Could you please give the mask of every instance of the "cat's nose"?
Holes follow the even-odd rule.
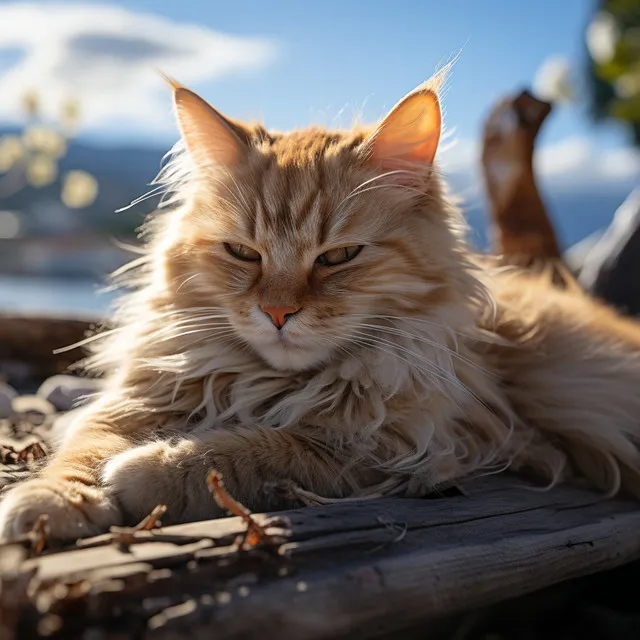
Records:
[[[275,327],[279,330],[282,328],[287,321],[289,317],[298,312],[301,309],[289,306],[287,307],[261,307],[262,311],[268,315],[269,315]]]

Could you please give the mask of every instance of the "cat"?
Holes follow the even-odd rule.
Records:
[[[460,479],[507,470],[532,475],[548,483],[583,482],[610,494],[640,495],[640,326],[587,296],[575,285],[557,289],[544,274],[500,267],[473,252],[466,243],[464,219],[448,193],[435,159],[442,127],[439,75],[410,92],[375,126],[342,131],[313,128],[282,133],[227,118],[192,91],[171,80],[182,146],[157,179],[168,191],[166,207],[149,222],[145,232],[146,252],[121,275],[130,288],[110,330],[98,336],[89,365],[105,377],[105,391],[81,412],[56,453],[38,475],[9,491],[0,506],[0,534],[7,539],[28,530],[40,514],[48,514],[52,540],[69,540],[142,519],[159,503],[167,504],[165,524],[223,516],[205,486],[209,469],[217,469],[233,496],[254,510],[280,509],[293,503],[268,486],[285,480],[327,499],[422,495]]]

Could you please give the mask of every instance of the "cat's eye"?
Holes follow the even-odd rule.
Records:
[[[363,247],[362,245],[352,245],[350,246],[342,247],[330,250],[317,257],[315,263],[324,266],[333,266],[348,262],[354,258],[359,254]]]
[[[261,256],[259,252],[245,245],[237,243],[224,243],[225,248],[229,254],[238,259],[243,261],[258,262],[261,260]]]

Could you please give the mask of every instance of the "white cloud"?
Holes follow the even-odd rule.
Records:
[[[533,89],[536,96],[540,99],[553,102],[571,100],[574,95],[571,64],[568,59],[562,56],[551,56],[544,61],[536,73],[533,82]]]
[[[63,97],[71,95],[81,100],[84,123],[94,126],[124,119],[150,127],[166,124],[169,118],[168,101],[161,96],[166,89],[155,70],[160,69],[188,85],[242,71],[262,67],[274,61],[277,50],[275,43],[266,39],[228,35],[200,26],[176,22],[158,15],[137,13],[116,5],[102,4],[46,4],[25,2],[0,5],[0,50],[21,51],[20,57],[0,79],[0,119],[14,119],[20,116],[20,100],[25,90],[37,89],[43,98],[44,106],[56,114]]]
[[[592,148],[588,139],[581,137],[571,137],[552,144],[541,146],[535,151],[534,162],[537,173],[542,176],[549,177],[566,177],[572,175],[577,175],[593,165]]]
[[[635,178],[640,180],[640,153],[634,149],[622,147],[618,148],[600,149],[586,138],[576,137],[566,139],[557,143],[541,147],[535,158],[535,168],[541,177],[553,183],[557,188],[572,187],[578,184],[604,184],[627,183]]]

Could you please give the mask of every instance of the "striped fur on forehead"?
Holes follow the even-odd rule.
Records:
[[[366,243],[367,238],[392,222],[394,210],[410,204],[418,196],[423,195],[392,183],[368,164],[366,156],[362,151],[363,132],[327,131],[317,128],[286,134],[272,134],[269,139],[262,137],[251,150],[245,166],[233,170],[216,168],[199,180],[202,204],[192,214],[204,225],[226,223],[227,231],[233,230],[244,234],[245,240],[257,244],[275,239],[280,244],[293,243],[302,249],[318,248],[336,242]]]
[[[307,129],[293,131],[275,138],[271,144],[271,148],[278,165],[282,167],[314,165],[318,161],[329,158],[344,157],[351,161],[355,159],[354,153],[364,142],[367,134],[367,130],[328,130],[317,127],[311,127]]]
[[[271,164],[260,177],[256,195],[258,207],[255,234],[265,234],[304,245],[322,246],[328,241],[330,232],[335,230],[341,217],[348,213],[349,207],[340,208],[341,195],[347,192],[352,184],[356,183],[358,175],[349,159],[343,158],[341,163],[329,163],[317,160],[311,165],[287,165]]]

